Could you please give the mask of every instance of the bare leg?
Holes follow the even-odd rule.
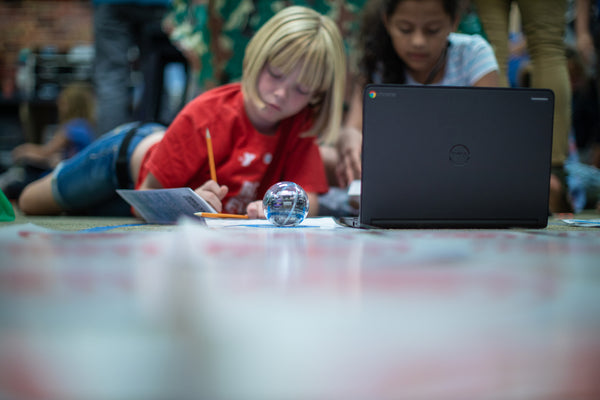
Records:
[[[559,177],[558,178],[555,174],[551,174],[550,184],[549,207],[551,213],[569,213],[574,211],[568,200],[566,194],[565,189]]]
[[[52,190],[51,185],[53,174],[51,173],[42,178],[27,185],[21,194],[18,203],[19,208],[23,213],[33,215],[54,215],[59,214],[63,211],[52,195]]]
[[[600,143],[595,143],[592,147],[592,151],[591,160],[590,164],[597,168],[600,168]]]

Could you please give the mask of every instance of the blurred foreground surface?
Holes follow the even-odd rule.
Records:
[[[0,227],[0,399],[152,400],[157,399],[267,400],[468,399],[599,399],[600,391],[600,230],[554,232],[548,231],[439,231],[419,230],[367,232],[341,228],[314,228],[224,227],[216,229],[185,222],[168,231],[75,233],[49,230],[30,224]]]

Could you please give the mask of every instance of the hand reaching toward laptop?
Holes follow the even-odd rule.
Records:
[[[336,174],[338,181],[340,187],[346,187],[354,180],[361,179],[361,160],[362,134],[359,130],[353,127],[343,127],[337,144],[338,158],[338,163],[336,167]]]

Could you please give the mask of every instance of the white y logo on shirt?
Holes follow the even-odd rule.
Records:
[[[230,199],[225,206],[224,210],[228,213],[239,214],[245,213],[247,205],[252,201],[256,200],[257,190],[259,186],[259,182],[252,182],[244,181],[238,195]]]
[[[244,151],[243,155],[238,158],[238,159],[243,167],[248,167],[256,157],[256,155],[251,153],[245,152]]]

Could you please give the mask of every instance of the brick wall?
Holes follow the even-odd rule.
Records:
[[[93,43],[91,0],[0,0],[0,63],[1,97],[8,98],[13,97],[15,90],[15,74],[19,51],[24,48],[35,51],[47,46],[54,46],[60,52],[68,51],[72,46],[79,44],[89,44]]]

